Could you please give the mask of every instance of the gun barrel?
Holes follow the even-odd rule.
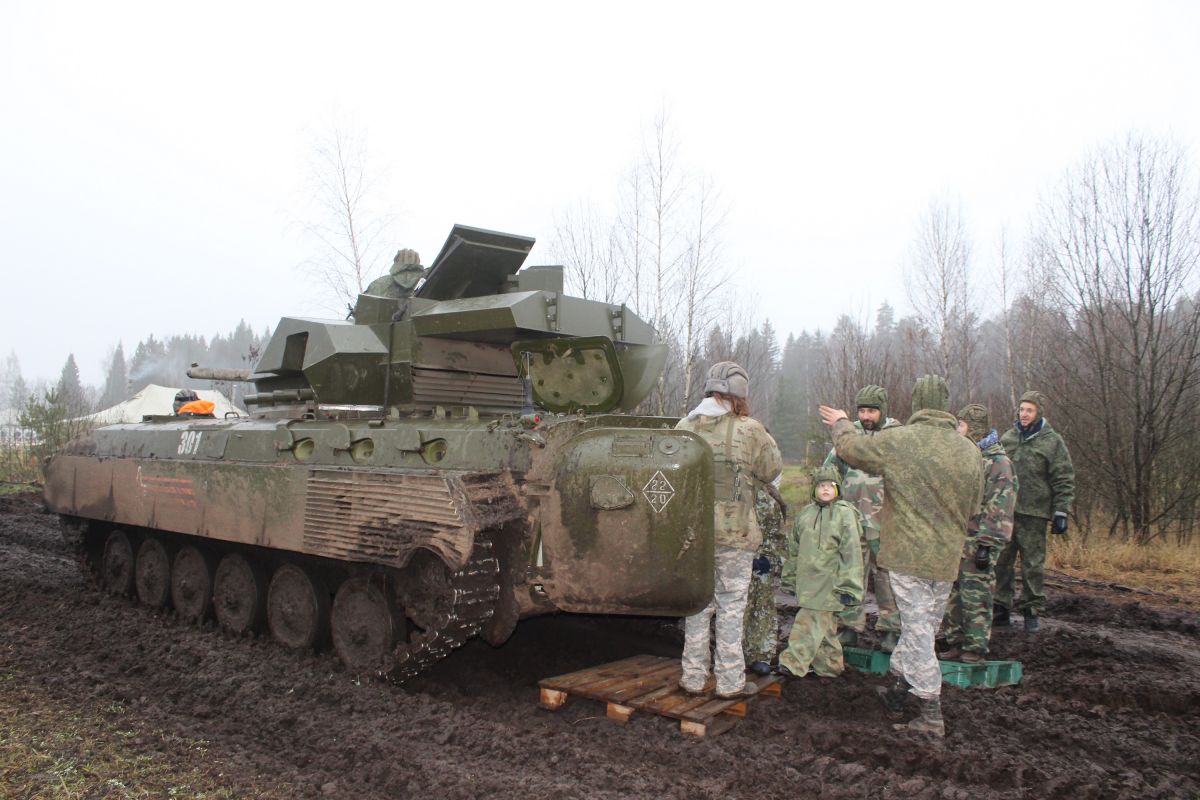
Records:
[[[187,370],[187,376],[194,379],[203,380],[240,382],[247,382],[252,381],[252,371],[247,369],[193,367]]]

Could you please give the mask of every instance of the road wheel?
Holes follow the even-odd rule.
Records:
[[[171,591],[171,564],[170,557],[164,544],[158,538],[146,538],[138,549],[135,566],[135,583],[137,596],[141,603],[152,608],[164,608],[169,602]]]
[[[192,622],[202,622],[206,617],[211,607],[212,589],[212,568],[210,558],[198,548],[192,545],[185,545],[177,553],[174,560],[171,579],[171,595],[173,604],[178,614],[183,618]]]
[[[267,608],[268,626],[274,639],[285,647],[294,650],[316,649],[323,644],[328,631],[329,617],[329,595],[324,583],[300,567],[290,563],[279,566],[272,577],[268,591]]]
[[[266,614],[267,580],[258,565],[239,554],[229,553],[222,558],[216,570],[213,592],[214,613],[219,624],[230,632],[241,635],[261,630]]]
[[[101,583],[109,593],[121,596],[128,596],[133,591],[135,566],[134,552],[129,537],[122,531],[113,529],[105,540],[101,564]]]
[[[353,577],[343,582],[337,592],[331,612],[331,629],[334,648],[341,660],[349,670],[356,672],[387,673],[394,662],[393,650],[397,636],[397,624],[404,619],[396,610],[385,577],[371,577]]]

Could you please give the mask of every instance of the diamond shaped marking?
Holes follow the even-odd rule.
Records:
[[[675,490],[660,470],[654,474],[643,488],[643,494],[648,501],[655,513],[661,512],[675,495]]]

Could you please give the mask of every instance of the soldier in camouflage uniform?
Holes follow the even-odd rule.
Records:
[[[863,587],[860,547],[861,535],[861,515],[853,506],[839,498],[838,471],[832,467],[822,467],[813,474],[812,502],[798,513],[787,537],[787,556],[782,573],[782,583],[796,596],[798,608],[785,651],[779,657],[780,671],[788,675],[804,677],[810,670],[820,677],[837,677],[844,669],[842,648],[837,636],[835,614],[846,607],[861,603]]]
[[[398,251],[390,268],[389,274],[376,279],[370,283],[363,293],[392,299],[401,299],[411,297],[417,284],[426,272],[420,264],[419,254],[415,250],[403,249]]]
[[[951,660],[961,659],[964,663],[982,663],[987,656],[991,631],[995,577],[994,566],[1000,553],[1011,538],[1018,485],[1012,465],[999,441],[999,433],[989,426],[987,409],[972,403],[958,412],[958,431],[981,448],[985,469],[983,504],[979,513],[968,523],[966,544],[957,579],[951,591],[942,628],[949,649],[941,657]]]
[[[1043,416],[1046,398],[1038,391],[1027,391],[1021,398],[1014,427],[1003,434],[1001,441],[1012,462],[1020,484],[1017,500],[1012,540],[1002,553],[996,567],[997,578],[995,626],[1009,625],[1009,614],[1014,602],[1016,559],[1020,554],[1022,581],[1021,605],[1026,633],[1034,634],[1039,630],[1039,618],[1045,607],[1044,575],[1047,538],[1047,521],[1055,534],[1065,534],[1068,526],[1068,516],[1074,495],[1074,471],[1072,461],[1064,441]]]
[[[743,648],[746,662],[750,670],[758,674],[768,674],[777,654],[779,637],[779,617],[774,597],[779,586],[779,577],[786,550],[785,537],[782,530],[783,512],[778,502],[765,490],[758,490],[756,504],[756,515],[763,539],[753,564],[744,624]]]
[[[880,649],[886,652],[892,651],[899,637],[900,619],[891,588],[887,570],[879,567],[876,560],[879,548],[880,515],[883,504],[883,481],[881,477],[854,468],[838,457],[834,447],[826,457],[823,467],[837,467],[841,480],[842,497],[859,510],[863,517],[861,551],[864,564],[864,582],[873,582],[876,601],[879,609],[876,630],[880,637]],[[902,426],[900,422],[888,416],[888,396],[885,387],[869,385],[860,389],[855,398],[858,420],[853,427],[862,434],[870,437],[880,431]],[[861,602],[839,611],[838,618],[843,629],[838,639],[844,644],[854,645],[866,626],[866,612]]]
[[[878,563],[888,570],[902,620],[902,632],[889,666],[897,681],[889,688],[878,687],[887,710],[900,714],[909,692],[920,701],[921,716],[896,728],[912,732],[945,736],[940,701],[941,673],[934,649],[934,637],[942,619],[952,583],[957,576],[968,521],[980,510],[984,466],[978,448],[956,432],[957,419],[947,411],[949,391],[943,378],[927,375],[919,379],[913,389],[913,414],[906,425],[868,437],[860,435],[842,410],[820,405],[821,420],[833,427],[834,444],[840,457],[854,467],[883,476],[885,490]]]
[[[712,663],[717,696],[725,699],[751,695],[757,691],[757,685],[746,680],[742,646],[744,614],[754,555],[763,541],[755,513],[756,492],[780,474],[782,463],[778,446],[763,426],[748,415],[749,379],[744,369],[732,362],[721,362],[710,368],[704,388],[705,399],[675,427],[694,432],[708,443],[714,454],[715,503],[714,508],[714,597],[702,611],[686,618],[680,687],[691,694],[704,692]],[[710,658],[710,627],[715,617],[715,654]]]

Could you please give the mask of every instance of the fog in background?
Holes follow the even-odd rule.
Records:
[[[1200,133],[1195,77],[1200,74],[1200,8],[1188,3],[869,4],[838,8],[801,4],[613,3],[596,6],[549,3],[412,8],[389,4],[217,3],[201,5],[49,3],[5,4],[0,20],[0,259],[6,303],[0,318],[0,358],[15,352],[26,379],[57,380],[68,353],[74,353],[83,383],[102,385],[112,348],[122,341],[128,355],[147,336],[228,334],[244,321],[257,332],[286,314],[341,316],[336,302],[302,267],[316,250],[302,223],[318,214],[307,175],[316,143],[335,117],[364,133],[379,214],[394,217],[387,250],[415,247],[429,263],[455,222],[538,237],[529,264],[553,261],[547,246],[564,211],[584,205],[600,216],[616,214],[623,182],[665,109],[677,144],[679,169],[712,182],[726,211],[719,255],[732,276],[732,299],[786,334],[832,328],[840,313],[870,320],[885,299],[903,316],[911,312],[903,271],[931,197],[955,197],[970,232],[975,283],[986,284],[1002,225],[1019,244],[1042,195],[1084,154],[1133,130],[1167,136],[1194,152]]]

